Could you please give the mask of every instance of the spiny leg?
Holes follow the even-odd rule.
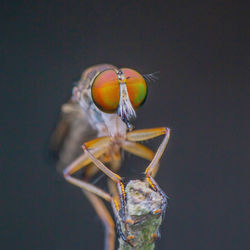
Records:
[[[105,153],[107,145],[108,145],[110,141],[110,137],[102,137],[95,139],[87,142],[87,143],[92,150],[94,155],[98,158]],[[71,175],[87,165],[92,162],[86,154],[83,154],[80,156],[68,166],[63,170],[64,174],[66,174]]]
[[[161,135],[166,135],[168,139],[166,140],[168,141],[170,134],[170,128],[160,127],[159,128],[155,128],[136,130],[127,133],[126,138],[129,141],[126,141],[127,145],[123,146],[124,149],[129,152],[143,158],[150,160],[152,160],[154,156],[154,152],[150,149],[138,143],[134,144],[128,144],[130,143],[138,141],[143,141],[147,140],[152,139]],[[151,176],[153,176],[154,177],[157,173],[159,166],[159,160],[157,165],[155,163],[154,167],[151,172]]]
[[[156,191],[160,193],[160,194],[163,198],[161,209],[159,209],[153,212],[154,214],[158,214],[163,216],[164,217],[167,204],[167,196],[154,179],[152,175],[153,172],[156,166],[158,166],[160,160],[168,142],[170,134],[170,130],[168,129],[167,128],[165,136],[156,153],[153,159],[145,171],[146,179],[152,188]]]
[[[125,141],[122,145],[122,148],[128,152],[137,156],[145,159],[150,161],[152,160],[154,156],[154,152],[152,150],[145,146],[139,143],[129,141]]]
[[[133,239],[133,236],[128,236],[126,237],[123,233],[120,226],[119,217],[121,218],[124,224],[126,224],[125,205],[126,196],[125,193],[124,185],[120,176],[116,174],[108,168],[89,151],[84,144],[82,147],[89,157],[98,168],[108,176],[112,180],[117,184],[117,186],[119,197],[120,205],[117,200],[113,199],[111,201],[113,210],[115,214],[118,230],[121,235],[122,238],[126,241],[132,246],[131,239]]]
[[[108,162],[110,169],[114,172],[118,172],[121,166],[121,157],[120,152],[119,150],[119,154],[116,155],[111,157],[110,161]],[[117,185],[112,179],[108,178],[108,183],[109,193],[111,193],[112,197],[118,202],[119,208],[120,206],[119,194],[118,192]],[[103,162],[101,159],[99,160]]]
[[[104,249],[107,250],[113,250],[115,246],[115,235],[114,224],[113,220],[103,202],[95,195],[90,193],[83,190],[89,200],[94,208],[96,212],[102,221],[105,229],[105,238]],[[87,172],[86,173],[84,177],[86,178],[84,179],[89,179],[99,170],[92,162],[91,164],[93,169]],[[98,146],[95,139],[90,142],[91,143],[87,142],[87,144],[92,145]],[[99,158],[105,158],[105,155],[103,155]],[[113,181],[112,184],[114,184]]]
[[[63,173],[66,180],[72,184],[73,184],[81,188],[96,194],[100,196],[105,199],[105,200],[110,201],[111,198],[109,194],[108,194],[102,190],[91,184],[85,181],[81,180],[78,179],[72,176],[71,175],[81,168],[86,167],[91,161],[89,163],[89,160],[86,154],[84,154],[76,159],[76,160],[65,169]],[[98,157],[98,156],[103,154],[105,151],[105,149],[104,148],[100,148],[94,152],[94,155]]]
[[[107,201],[110,202],[112,198],[111,197],[110,195],[101,189],[85,181],[80,180],[69,175],[65,174],[64,176],[66,180],[70,183],[79,187],[85,190],[95,194],[101,197]]]
[[[84,167],[89,166],[90,160],[86,153],[79,157],[71,164],[65,169],[64,174],[65,179],[69,182],[80,187],[83,191],[88,199],[90,201],[96,212],[102,221],[104,225],[105,229],[105,250],[114,250],[115,242],[114,223],[109,213],[104,204],[96,195],[101,197],[110,202],[112,201],[111,196],[102,190],[89,183],[86,181],[80,180],[71,176],[75,172]],[[94,140],[87,142],[93,150],[93,154],[97,157],[102,156],[106,150],[106,146],[109,142],[109,138],[104,137],[102,138],[98,138]],[[87,171],[85,174],[85,180],[88,180],[96,171]]]
[[[166,131],[170,129],[164,127],[160,127],[158,128],[151,128],[147,129],[135,130],[131,132],[128,132],[126,135],[127,140],[132,141],[143,141],[154,138],[158,136],[166,134]]]
[[[112,199],[111,203],[114,214],[115,219],[116,223],[117,232],[119,236],[120,237],[131,246],[134,247],[133,243],[130,241],[135,237],[132,235],[127,235],[127,236],[123,233],[122,226],[120,219],[119,206],[116,200]],[[125,223],[125,228],[127,231],[126,225]]]
[[[119,195],[116,183],[115,183],[110,179],[106,180],[109,182],[107,183],[108,185],[109,192],[114,200],[116,200],[118,206],[120,209],[120,204]]]
[[[118,154],[114,157],[112,156],[111,158],[109,151],[108,151],[99,157],[98,158],[99,160],[105,164],[105,163],[109,163],[108,164],[110,168],[113,172],[117,172],[120,169],[121,165],[121,159],[120,154],[118,155]],[[91,176],[91,177],[95,175],[99,170],[100,172],[99,168],[97,168],[93,162],[91,162],[86,169],[82,178],[84,179],[85,181],[87,176]],[[96,182],[99,178],[98,178],[93,182]],[[113,181],[112,184],[114,184]],[[101,178],[102,176],[99,177]],[[109,178],[108,180],[110,180]],[[119,152],[120,153],[120,150]]]
[[[155,154],[151,149],[139,143],[134,142],[130,141],[126,141],[122,144],[122,148],[126,151],[137,156],[150,161],[152,160]],[[159,164],[158,164],[153,171],[152,174],[153,178],[155,176],[158,170]]]
[[[149,139],[154,137],[154,135],[158,136],[162,134],[165,134],[164,138],[162,142],[156,152],[152,160],[149,165],[145,170],[146,180],[155,191],[160,193],[160,194],[163,198],[161,209],[158,209],[152,212],[154,213],[152,214],[161,215],[164,217],[167,204],[167,197],[163,190],[162,190],[154,179],[153,177],[156,173],[159,165],[159,162],[166,147],[170,136],[170,129],[166,128],[161,128],[157,129],[152,129],[140,131],[141,133],[132,134],[132,140],[138,140],[136,139],[144,140],[142,139],[146,137]],[[152,234],[152,241],[156,240],[160,236],[159,232]],[[131,138],[131,133],[130,135],[130,140]],[[131,132],[132,133],[135,131]]]
[[[127,236],[123,233],[121,224],[119,212],[121,208],[121,205],[119,196],[117,186],[111,179],[108,179],[108,186],[113,198],[111,202],[112,207],[114,214],[116,225],[117,232],[119,236],[120,237],[125,241],[129,243],[132,247],[133,245],[131,241],[134,237],[131,235]],[[125,228],[128,232],[128,228],[127,226],[128,224],[132,224],[135,222],[127,219],[123,222],[125,226]]]
[[[109,190],[112,195],[113,199],[116,200],[118,206],[116,207],[120,208],[121,207],[119,195],[118,191],[117,186],[114,181],[112,181],[109,177],[108,182],[108,184]],[[112,159],[109,163],[110,168],[111,170],[116,172],[120,169],[121,165],[121,155],[119,154],[118,156],[118,154],[114,157],[112,157]],[[134,221],[130,219],[126,219],[124,223],[125,223],[125,227],[127,231],[128,229],[127,227],[129,223],[130,225],[134,223]]]
[[[148,175],[152,176],[152,172],[153,172],[155,167],[158,165],[163,153],[164,152],[169,140],[170,134],[170,130],[169,128],[165,128],[165,130],[163,130],[165,135],[163,140],[156,152],[153,159],[145,171],[145,174]]]
[[[125,200],[126,196],[125,195],[124,185],[120,176],[116,174],[108,168],[100,161],[91,153],[90,152],[85,145],[82,146],[84,151],[85,151],[88,156],[98,168],[114,181],[117,185],[118,190],[120,198],[121,206],[122,210],[124,210]],[[126,212],[124,212],[122,211],[122,214]],[[124,215],[120,216],[122,217]]]

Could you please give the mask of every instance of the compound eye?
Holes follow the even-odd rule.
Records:
[[[125,68],[121,70],[124,74],[126,79],[126,83],[130,100],[131,103],[134,108],[135,109],[139,107],[145,102],[147,95],[147,86],[146,82],[142,76],[141,74],[140,74],[136,71],[132,69],[126,68]]]
[[[98,108],[104,112],[109,113],[113,113],[117,110],[119,103],[120,91],[118,78],[116,72],[113,70],[105,70],[96,76],[92,85],[91,90],[92,98],[95,104]]]

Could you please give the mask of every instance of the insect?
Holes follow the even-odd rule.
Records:
[[[57,167],[63,174],[65,179],[69,182],[81,188],[91,203],[104,224],[105,230],[105,249],[114,250],[115,237],[113,220],[100,197],[111,203],[116,214],[120,216],[125,224],[127,223],[125,214],[126,196],[122,179],[116,172],[121,168],[121,149],[150,161],[152,161],[145,172],[145,179],[154,190],[161,192],[161,190],[153,178],[157,172],[159,164],[158,163],[167,144],[171,131],[167,128],[157,128],[137,130],[133,130],[131,122],[136,116],[136,110],[145,102],[147,94],[147,81],[156,79],[153,74],[143,76],[133,69],[125,68],[119,69],[112,65],[106,64],[102,64],[91,67],[84,71],[80,80],[73,89],[71,98],[67,103],[62,106],[61,120],[58,125],[52,137],[52,148],[58,151],[59,157]],[[108,184],[110,195],[89,182],[92,177],[96,174],[98,170],[103,171],[108,177]],[[162,143],[155,154],[151,149],[138,142],[161,136],[159,135],[165,135]],[[76,178],[75,173],[84,168],[81,178]],[[124,240],[131,240],[123,235]],[[108,164],[107,168],[104,164]]]

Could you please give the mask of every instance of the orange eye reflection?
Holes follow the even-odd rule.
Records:
[[[147,85],[145,80],[142,76],[141,74],[140,74],[136,71],[132,69],[127,68],[123,68],[122,71],[124,74],[126,79],[126,83],[130,100],[131,103],[134,108],[135,109],[139,107],[145,102],[147,95]]]
[[[91,88],[92,98],[95,104],[98,108],[104,112],[109,113],[113,113],[117,110],[119,103],[120,94],[120,90],[118,78],[116,72],[113,70],[106,70],[102,72],[95,78]]]

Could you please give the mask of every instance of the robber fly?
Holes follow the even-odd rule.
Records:
[[[170,130],[164,127],[138,130],[133,130],[131,122],[136,116],[136,110],[145,102],[147,95],[147,81],[156,79],[153,74],[143,75],[132,69],[126,68],[119,69],[113,65],[105,64],[101,64],[89,68],[84,71],[79,81],[73,89],[71,98],[67,103],[62,106],[61,115],[61,119],[52,137],[52,148],[57,151],[59,156],[57,167],[63,174],[65,179],[69,182],[81,188],[101,219],[105,227],[105,250],[113,250],[115,241],[114,224],[110,215],[100,197],[111,203],[116,215],[121,217],[124,223],[133,223],[130,221],[126,221],[125,211],[126,197],[124,186],[122,179],[117,173],[121,166],[121,151],[122,149],[130,153],[151,161],[145,172],[145,180],[155,191],[159,191],[164,197],[163,193],[153,178],[158,170],[158,163],[167,144],[170,134]],[[108,176],[108,185],[110,193],[107,193],[89,182],[92,177],[96,174],[99,169]],[[163,140],[155,155],[155,153],[150,149],[138,142],[154,138],[161,135],[165,135]],[[76,178],[75,173],[84,168],[81,178]],[[122,233],[123,239],[129,242],[132,236],[127,236]],[[156,211],[157,214],[162,211]],[[108,167],[104,166],[108,163]]]

